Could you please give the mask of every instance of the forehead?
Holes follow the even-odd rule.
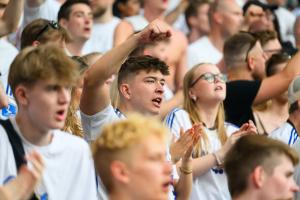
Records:
[[[143,79],[149,77],[154,77],[159,79],[163,79],[165,76],[158,70],[152,70],[148,72],[146,70],[142,70],[138,72],[137,73],[135,76],[135,78],[139,79]]]
[[[0,0],[0,4],[2,4],[7,5],[9,1],[10,0]]]
[[[281,45],[278,39],[272,39],[274,40],[269,40],[264,46],[264,48],[280,49],[281,49]]]
[[[140,141],[137,146],[138,150],[139,148],[140,155],[145,155],[152,153],[164,153],[166,149],[166,145],[163,139],[157,136],[152,134],[153,135],[149,135],[142,139]]]
[[[215,74],[220,73],[220,71],[218,67],[212,64],[205,64],[201,65],[196,69],[194,74],[197,75],[198,75],[210,72],[210,73],[214,73]]]
[[[255,5],[250,5],[247,10],[246,13],[253,12],[257,13],[258,11],[260,13],[265,11],[259,6]]]
[[[90,6],[86,5],[88,4],[81,3],[77,3],[77,4],[72,5],[71,9],[71,13],[81,11],[90,11],[91,13],[91,9]]]

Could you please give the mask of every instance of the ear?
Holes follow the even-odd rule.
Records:
[[[191,27],[192,29],[194,27],[197,22],[197,21],[196,17],[192,16],[187,19],[189,20],[187,20]]]
[[[255,67],[255,60],[253,56],[249,55],[248,56],[247,60],[248,66],[248,70],[253,71]]]
[[[21,105],[25,106],[28,105],[29,101],[28,100],[28,88],[23,85],[18,85],[15,90],[15,98],[16,98],[19,105],[21,106]]]
[[[32,46],[36,47],[40,45],[40,42],[36,40],[35,39],[32,43]]]
[[[129,174],[129,172],[127,168],[126,164],[120,161],[113,161],[111,164],[110,169],[113,176],[118,182],[121,182],[126,184],[127,183],[130,181]]]
[[[59,25],[61,26],[66,29],[67,29],[68,21],[66,19],[62,18],[61,20],[60,18]]]
[[[130,99],[131,95],[129,84],[123,83],[119,86],[121,87],[119,88],[122,95],[125,99]]]
[[[266,175],[262,167],[261,166],[257,166],[253,171],[251,175],[253,185],[255,186],[253,187],[260,188],[263,186],[264,181],[266,177]]]
[[[214,14],[213,12],[213,17],[215,22],[218,24],[223,24],[223,17],[221,13],[219,12],[215,12]]]
[[[193,89],[189,89],[189,93],[188,91],[189,97],[193,99],[195,96],[195,95],[192,90]]]

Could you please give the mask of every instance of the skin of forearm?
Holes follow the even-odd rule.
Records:
[[[0,36],[3,36],[13,32],[16,31],[18,26],[21,15],[23,11],[24,4],[24,0],[10,0],[6,8],[1,20],[1,25]]]

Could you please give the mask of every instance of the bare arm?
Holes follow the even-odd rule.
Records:
[[[128,39],[134,32],[133,28],[131,24],[125,20],[122,20],[117,26],[114,33],[114,46],[118,46],[119,45]]]
[[[253,104],[256,105],[272,98],[276,96],[281,94],[287,90],[289,85],[291,82],[295,77],[295,76],[300,75],[300,66],[299,68],[300,60],[300,53],[298,52],[290,61],[287,65],[283,70],[283,71],[270,77],[266,78],[263,80],[259,89],[258,93],[255,98]]]
[[[181,53],[179,61],[177,67],[176,65],[175,74],[175,83],[176,91],[177,91],[183,88],[183,82],[184,76],[187,71],[187,54],[188,42],[186,37],[181,32],[177,32],[178,37],[181,45],[182,45],[181,50],[182,48],[182,53]]]
[[[18,25],[21,15],[23,11],[24,4],[24,0],[10,0],[1,19],[0,20],[0,37],[4,36],[17,30]]]
[[[80,108],[84,114],[92,115],[102,110],[109,105],[110,101],[110,96],[108,91],[105,86],[105,81],[109,78],[114,74],[118,72],[122,64],[130,53],[131,51],[135,49],[140,42],[145,43],[151,42],[158,39],[160,40],[165,38],[170,37],[170,31],[163,25],[161,21],[156,20],[151,23],[142,31],[132,36],[122,44],[114,48],[104,55],[94,64],[86,71],[84,79],[84,84],[80,104]]]
[[[185,12],[185,11],[189,4],[189,1],[187,0],[181,0],[181,1],[176,8],[169,13],[167,15],[165,18],[166,22],[171,25],[175,22],[182,13]]]

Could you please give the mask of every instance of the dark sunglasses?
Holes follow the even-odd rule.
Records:
[[[37,34],[35,38],[35,40],[39,40],[37,39],[50,27],[53,29],[58,30],[60,27],[56,21],[54,21],[52,20],[48,22]]]

